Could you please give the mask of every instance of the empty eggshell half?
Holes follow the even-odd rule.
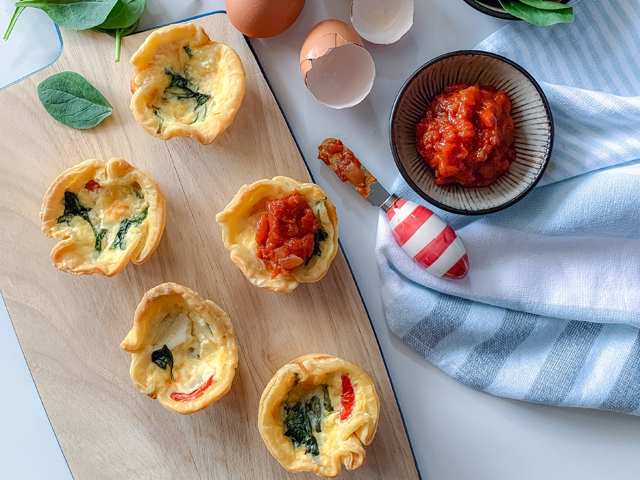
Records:
[[[413,26],[414,0],[352,0],[351,9],[351,21],[358,34],[367,41],[378,44],[390,44],[399,40]]]
[[[339,109],[355,106],[363,100],[369,93],[372,87],[375,76],[375,66],[371,56],[362,45],[362,40],[353,27],[338,20],[325,20],[316,25],[310,32],[302,47],[300,57],[300,67],[303,78],[308,89],[315,98],[326,106]]]

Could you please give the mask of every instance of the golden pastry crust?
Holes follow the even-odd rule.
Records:
[[[236,338],[230,318],[220,307],[210,300],[206,300],[189,288],[173,283],[165,283],[153,288],[146,293],[136,310],[133,327],[121,344],[121,348],[132,354],[130,376],[137,389],[152,398],[157,398],[161,405],[168,409],[181,414],[192,414],[205,408],[226,394],[231,387],[238,361]],[[168,356],[165,349],[171,352],[172,367],[162,363]]]
[[[301,283],[313,283],[324,277],[338,250],[338,220],[334,205],[318,185],[311,183],[303,183],[288,177],[280,176],[270,180],[266,179],[242,187],[231,202],[215,218],[222,228],[222,236],[225,247],[229,250],[231,259],[254,285],[278,292],[291,292]],[[256,227],[258,214],[266,211],[266,202],[279,199],[291,194],[298,191],[309,203],[327,236],[326,240],[320,242],[321,255],[315,255],[305,264],[301,265],[290,272],[289,276],[279,275],[272,279],[272,273],[261,259],[257,257]]]
[[[322,477],[333,478],[341,472],[341,462],[349,470],[357,469],[364,463],[366,455],[363,445],[370,445],[375,435],[378,423],[380,404],[373,382],[364,371],[355,365],[333,356],[321,354],[308,354],[297,359],[278,370],[265,389],[260,400],[258,424],[261,435],[269,451],[284,468],[293,472],[311,471]],[[315,395],[323,405],[322,410],[321,431],[313,433],[317,443],[319,455],[307,454],[305,445],[294,447],[292,439],[284,434],[287,415],[302,403],[310,403]],[[353,389],[355,400],[352,412],[342,419],[341,403],[344,393],[342,376],[347,376]],[[325,395],[329,396],[332,412],[327,409]]]
[[[153,31],[130,60],[136,70],[131,82],[132,99],[131,106],[136,121],[150,134],[165,140],[178,136],[193,138],[203,144],[210,144],[231,124],[244,96],[246,76],[242,62],[236,52],[229,46],[212,41],[200,26],[188,23],[167,26]]]
[[[42,230],[48,237],[62,239],[52,250],[50,255],[55,266],[62,271],[79,275],[90,274],[99,274],[110,277],[118,273],[131,261],[136,265],[146,261],[157,247],[164,231],[166,212],[164,195],[157,184],[149,174],[132,166],[123,159],[113,158],[106,163],[96,159],[88,160],[65,171],[57,177],[46,192],[40,213]]]

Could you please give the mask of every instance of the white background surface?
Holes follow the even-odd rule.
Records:
[[[409,349],[387,329],[379,296],[379,278],[373,255],[378,212],[340,182],[316,158],[318,144],[329,135],[341,138],[388,189],[397,175],[388,144],[388,120],[393,100],[405,79],[422,64],[441,53],[471,48],[505,23],[473,11],[461,0],[416,0],[415,24],[409,34],[392,46],[366,45],[376,61],[377,77],[371,94],[361,105],[346,111],[334,111],[319,104],[307,93],[298,70],[299,47],[312,26],[324,18],[337,18],[348,22],[349,4],[348,0],[309,0],[300,18],[289,31],[273,39],[253,41],[253,45],[315,179],[335,202],[340,220],[341,239],[378,336],[398,398],[423,480],[573,479],[635,479],[640,477],[637,458],[640,451],[640,418],[605,412],[541,406],[501,399],[469,389],[452,380]],[[0,305],[0,349],[3,359],[3,388],[0,397],[0,479],[57,480],[71,478],[31,378],[6,311]],[[0,42],[0,85],[5,85],[56,60],[59,50],[57,33],[44,14],[26,11],[8,42]],[[222,0],[149,0],[141,25],[144,29],[224,8]],[[0,30],[9,21],[11,6],[0,7]]]

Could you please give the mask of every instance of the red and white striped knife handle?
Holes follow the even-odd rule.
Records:
[[[393,200],[386,213],[389,220],[393,235],[397,242],[412,260],[435,276],[451,279],[463,279],[469,271],[469,260],[464,246],[453,229],[444,222],[441,218],[425,207],[410,201],[394,196],[386,202],[384,208]]]

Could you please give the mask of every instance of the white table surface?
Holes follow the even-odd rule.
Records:
[[[443,52],[472,48],[505,23],[477,13],[460,0],[416,0],[415,26],[403,39],[391,46],[366,45],[376,61],[377,77],[371,94],[360,106],[341,111],[328,109],[314,100],[303,85],[298,68],[298,49],[312,25],[325,18],[337,18],[349,22],[348,0],[309,0],[299,20],[285,33],[272,39],[251,41],[315,179],[335,202],[340,220],[341,241],[374,325],[407,427],[423,480],[576,479],[639,479],[637,455],[640,450],[640,418],[598,411],[541,406],[498,398],[472,390],[452,380],[406,346],[387,329],[379,294],[379,277],[373,254],[378,213],[316,161],[318,143],[329,135],[343,139],[387,189],[397,175],[388,144],[388,119],[394,97],[406,78],[423,63]],[[0,304],[0,351],[4,360],[3,384],[11,390],[0,396],[0,478],[9,480],[72,479],[45,413],[5,309]],[[9,42],[0,42],[0,87],[17,80],[57,59],[61,47],[56,29],[42,12],[26,9]],[[224,8],[224,0],[149,0],[140,28],[145,29]],[[0,8],[0,30],[7,24],[13,8],[7,3]]]

